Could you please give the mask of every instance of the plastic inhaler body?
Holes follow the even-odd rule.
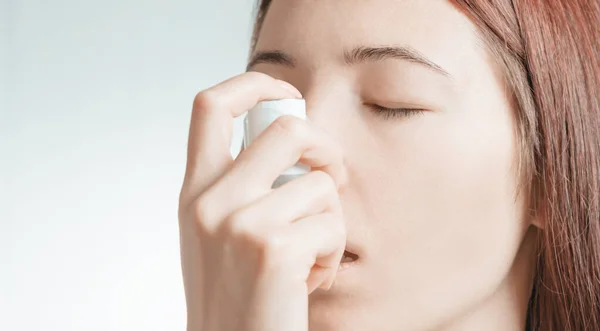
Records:
[[[256,106],[249,110],[244,122],[244,130],[243,147],[244,149],[274,121],[280,116],[289,115],[305,120],[307,119],[306,112],[306,105],[304,99],[282,99],[280,100],[273,100],[260,102]],[[272,185],[274,189],[310,171],[310,167],[300,163],[297,164],[288,169],[281,174]]]

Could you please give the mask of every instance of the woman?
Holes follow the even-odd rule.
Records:
[[[180,197],[181,254],[188,312],[188,330],[218,331],[229,330],[530,330],[559,331],[600,330],[600,3],[596,0],[509,1],[505,0],[405,1],[309,1],[260,1],[248,72],[197,94],[192,114],[186,174]],[[310,123],[282,116],[233,161],[229,154],[233,119],[263,99],[306,98]],[[312,172],[274,190],[270,185],[279,173],[299,160],[312,166]]]

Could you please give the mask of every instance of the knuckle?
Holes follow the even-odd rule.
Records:
[[[251,240],[254,236],[251,231],[249,227],[249,222],[250,218],[247,212],[239,211],[241,212],[236,212],[227,217],[224,222],[224,231],[230,236],[238,238],[243,238],[247,240]]]
[[[277,118],[272,124],[274,128],[281,131],[282,133],[293,137],[300,138],[304,137],[306,134],[306,129],[304,121],[290,115],[285,115]]]
[[[204,220],[208,218],[210,214],[210,207],[211,203],[210,203],[209,199],[204,196],[201,196],[195,200],[193,204],[193,209],[195,218],[198,219]]]
[[[206,233],[209,229],[208,225],[212,222],[212,217],[214,213],[212,210],[213,206],[210,199],[205,196],[199,196],[192,204],[193,221],[197,226],[199,230]]]
[[[323,171],[319,170],[314,170],[314,176],[315,186],[319,188],[321,192],[322,201],[324,202],[327,207],[327,210],[332,211],[339,211],[342,209],[340,199],[339,193],[334,179],[327,173]]]
[[[324,189],[327,194],[333,197],[337,197],[338,196],[336,183],[335,182],[331,175],[321,170],[315,170],[313,171],[314,175],[314,179],[317,184]]]
[[[214,93],[209,90],[205,90],[200,92],[195,96],[193,104],[193,110],[197,112],[207,112],[217,108],[219,108],[219,99]]]
[[[270,234],[263,237],[261,247],[261,251],[265,257],[272,257],[276,256],[276,253],[282,251],[284,246],[282,237],[276,234]]]
[[[265,272],[269,272],[283,268],[287,251],[284,238],[274,231],[260,231],[250,226],[245,215],[237,214],[239,216],[232,216],[226,220],[228,224],[226,232],[226,239],[236,244],[233,245],[239,247],[247,254],[251,254],[256,260],[255,262],[259,268]]]
[[[285,241],[282,236],[272,233],[273,234],[264,235],[257,243],[259,262],[262,267],[266,269],[272,270],[281,267],[283,263],[285,258],[287,249],[286,248]]]
[[[336,213],[342,214],[343,209],[339,195],[338,196],[337,192],[333,195],[332,195],[329,201],[329,207],[328,209]]]

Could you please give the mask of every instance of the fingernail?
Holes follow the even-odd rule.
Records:
[[[299,90],[289,83],[285,81],[281,80],[279,80],[281,86],[288,91],[298,98],[302,98],[302,94],[299,91]]]
[[[326,273],[324,272],[321,274],[323,275],[321,280],[318,286],[316,287],[323,290],[327,290],[329,285],[329,281],[326,279],[328,278]]]
[[[329,282],[326,289],[329,290],[330,290],[333,285],[333,284],[335,280],[335,275],[334,275]]]
[[[323,289],[327,291],[330,290],[334,282],[336,277],[336,273],[333,273],[331,277],[329,279],[322,287]],[[337,273],[337,270],[336,271]]]

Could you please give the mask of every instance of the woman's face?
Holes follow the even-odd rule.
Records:
[[[354,267],[341,272],[330,292],[316,291],[310,298],[311,330],[425,330],[463,323],[460,316],[478,311],[499,309],[516,296],[515,280],[527,273],[529,261],[520,258],[522,243],[529,224],[524,215],[524,203],[516,195],[516,148],[515,121],[499,71],[494,66],[472,23],[448,1],[379,0],[309,1],[275,0],[268,11],[258,41],[255,54],[263,53],[250,68],[290,82],[304,94],[311,122],[327,131],[344,149],[349,175],[349,186],[340,194],[347,223],[349,249],[360,255]],[[378,106],[397,109],[403,108],[415,110],[378,110]]]

